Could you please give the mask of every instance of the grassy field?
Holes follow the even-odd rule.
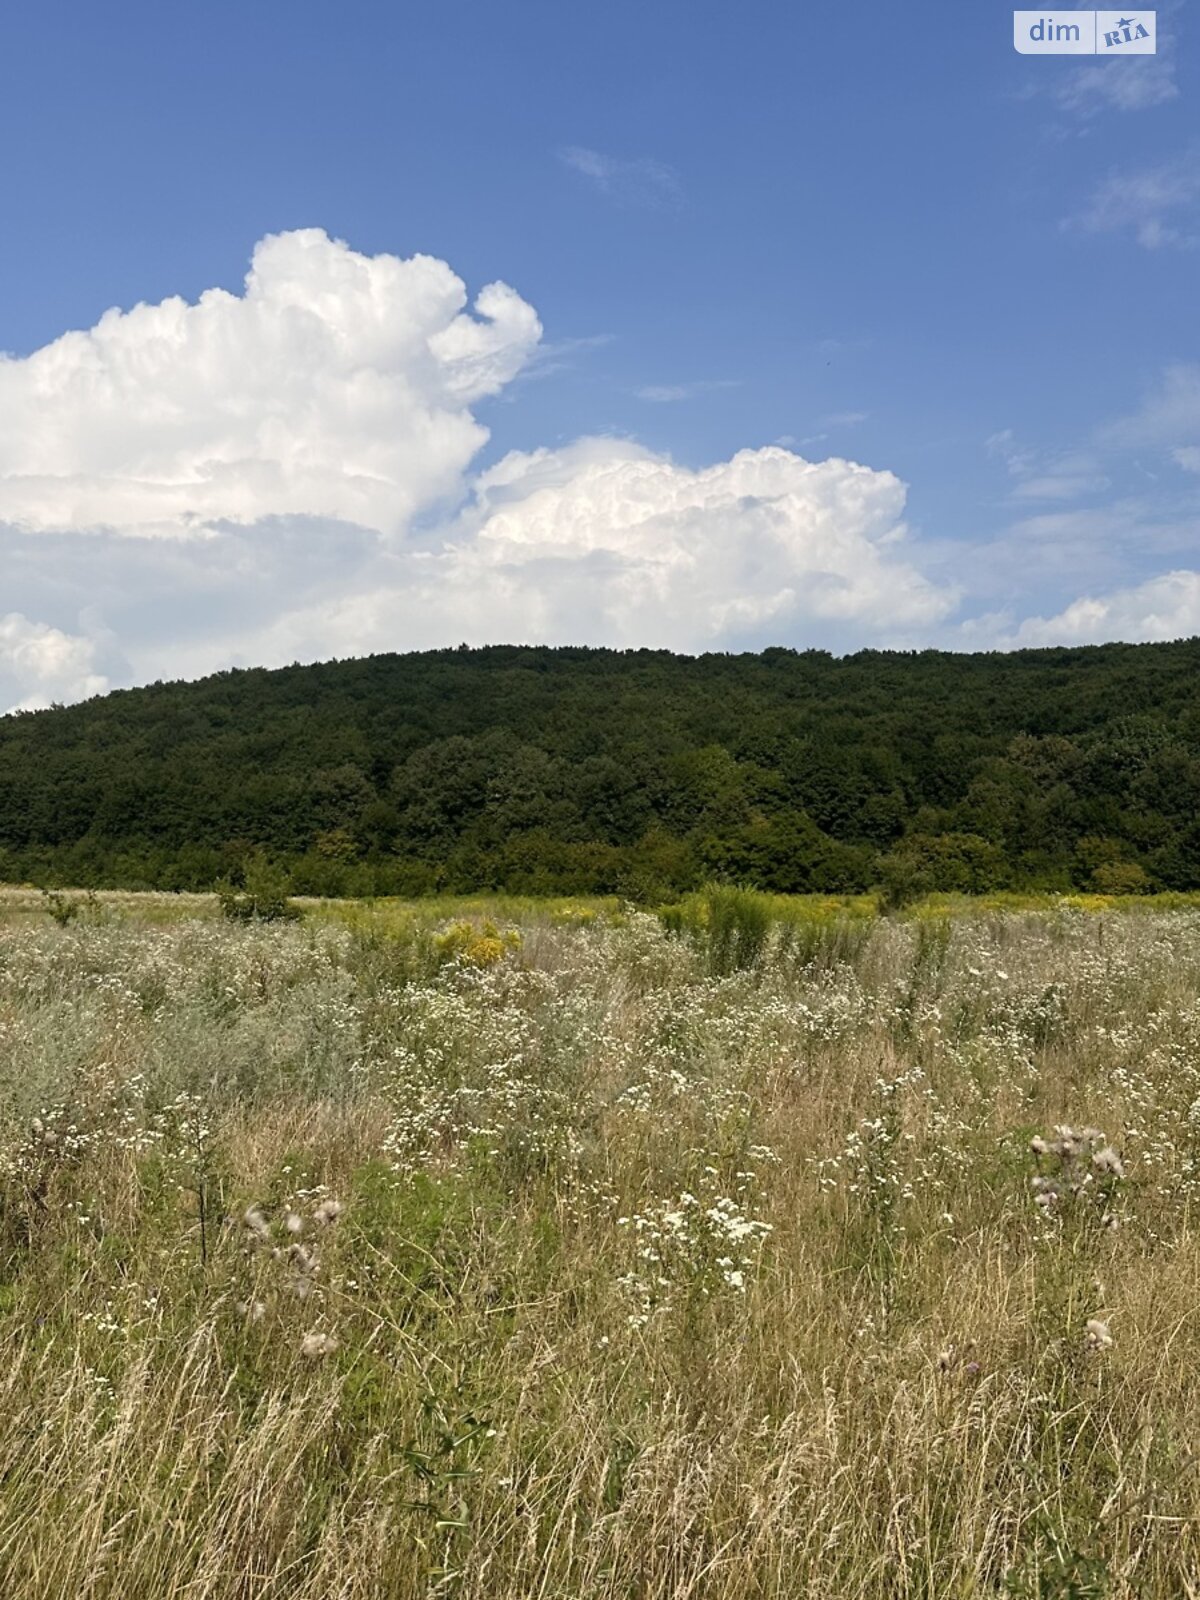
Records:
[[[323,906],[294,924],[224,924],[206,898],[102,896],[56,924],[36,891],[10,891],[0,899],[0,1588],[5,1600],[428,1600],[618,1600],[881,1597],[1177,1600],[1200,1591],[1200,911],[1182,901],[1127,916],[1104,902],[933,903],[900,920],[866,907],[683,906],[664,919],[605,903]]]
[[[519,925],[577,926],[622,919],[627,904],[614,896],[528,897],[482,893],[474,896],[431,896],[418,899],[380,898],[371,900],[294,898],[307,917],[398,938],[460,919],[487,919]],[[220,914],[215,893],[70,889],[47,891],[33,887],[0,884],[0,921],[51,918],[54,905],[69,906],[72,921],[156,923],[210,918]],[[1200,912],[1200,893],[1169,892],[1131,895],[1030,892],[997,892],[989,895],[932,894],[904,910],[905,918],[974,918],[995,912],[1068,911],[1147,914],[1183,910]],[[772,924],[855,923],[880,915],[877,895],[781,895],[750,892],[741,897],[756,904],[764,918]],[[683,924],[706,921],[711,890],[687,896],[678,906],[652,908],[660,914],[677,912]]]

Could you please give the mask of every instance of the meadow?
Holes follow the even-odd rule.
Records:
[[[0,1593],[15,1600],[429,1600],[724,1600],[871,1597],[1179,1600],[1200,1590],[1200,908],[1192,901],[936,901],[888,918],[863,899],[790,908],[766,897],[698,897],[659,915],[603,901],[313,905],[296,923],[225,923],[206,896],[96,896],[56,915],[36,891],[8,891],[0,909]]]

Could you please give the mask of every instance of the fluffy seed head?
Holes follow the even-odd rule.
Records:
[[[1093,1153],[1091,1164],[1093,1169],[1098,1175],[1105,1176],[1109,1175],[1120,1177],[1124,1175],[1123,1163],[1116,1150],[1109,1145]]]
[[[255,1236],[259,1239],[266,1240],[269,1236],[269,1227],[261,1210],[253,1204],[244,1213],[243,1220],[245,1227]]]
[[[298,1272],[304,1274],[310,1274],[316,1271],[318,1264],[317,1254],[299,1243],[290,1246],[287,1253],[294,1269]]]
[[[300,1349],[302,1355],[309,1359],[320,1359],[334,1352],[338,1347],[339,1342],[335,1336],[323,1332],[311,1331],[302,1338]]]

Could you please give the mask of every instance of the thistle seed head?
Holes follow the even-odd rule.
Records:
[[[1091,1163],[1093,1171],[1102,1176],[1109,1176],[1122,1177],[1124,1173],[1123,1163],[1117,1151],[1109,1145],[1093,1153]]]
[[[255,1205],[251,1205],[245,1212],[243,1216],[244,1225],[250,1233],[260,1240],[265,1240],[269,1238],[269,1226],[261,1210]]]
[[[309,1359],[321,1359],[337,1350],[339,1342],[334,1335],[317,1331],[312,1331],[303,1336],[300,1348],[302,1355]]]

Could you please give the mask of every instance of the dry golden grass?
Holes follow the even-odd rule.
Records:
[[[720,974],[699,934],[671,937],[649,916],[563,927],[541,917],[485,963],[413,922],[227,927],[213,920],[15,919],[0,927],[0,1593],[8,1600],[352,1600],[515,1600],[1021,1596],[1169,1600],[1200,1594],[1200,1325],[1200,918],[1190,912],[1130,917],[1061,908],[879,923],[794,939],[773,932],[752,967]],[[1093,1139],[1068,1160],[1029,1149],[1061,1125],[1102,1129],[1122,1164],[1108,1172]],[[1058,1181],[1058,1197],[1038,1205],[1030,1181]]]

